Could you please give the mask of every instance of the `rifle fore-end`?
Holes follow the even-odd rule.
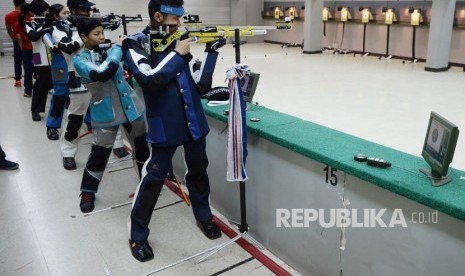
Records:
[[[158,52],[163,52],[170,45],[177,40],[183,37],[195,38],[192,42],[199,43],[208,43],[218,39],[220,37],[227,38],[234,37],[236,28],[233,27],[221,26],[204,27],[200,28],[197,26],[189,27],[188,25],[185,32],[178,31],[169,36],[162,36],[155,34],[157,33],[151,35],[151,46],[153,51]],[[264,35],[268,32],[266,30],[256,29],[251,26],[247,26],[238,28],[240,37],[249,37],[257,35]]]

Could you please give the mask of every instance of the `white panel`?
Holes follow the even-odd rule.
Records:
[[[93,0],[92,2],[96,4],[96,6],[100,11],[101,15],[112,13],[119,15],[125,14],[127,16],[136,16],[139,14],[145,19],[144,22],[134,22],[127,25],[128,30],[128,34],[133,34],[141,31],[148,23],[148,0],[117,1],[107,0]],[[187,13],[194,14],[198,14],[203,22],[210,24],[226,25],[230,25],[230,7],[229,0],[190,0],[185,2],[184,7]],[[124,33],[121,27],[118,30],[112,33],[110,37],[113,41],[116,40],[118,35]]]
[[[8,34],[6,31],[5,22],[5,16],[6,14],[14,9],[13,1],[11,0],[0,0],[0,52],[4,53],[4,52],[9,55],[12,55],[12,44]]]
[[[196,14],[200,15],[201,20],[207,23],[216,24],[229,24],[230,20],[229,4],[230,0],[190,0],[185,2],[184,7],[187,13]],[[140,13],[144,17],[148,17],[148,0],[117,1],[107,0],[95,0],[93,1],[100,10],[101,14],[107,14],[111,12],[118,14],[125,14],[129,16],[135,16]]]
[[[223,24],[227,25],[230,24],[230,0],[186,0],[184,6],[187,13],[198,14],[203,22],[210,24]],[[142,17],[148,18],[148,0],[115,1],[113,0],[91,0],[91,2],[95,3],[97,7],[102,15],[108,14],[112,12],[119,15],[124,14],[128,16],[136,16],[140,13]],[[11,0],[0,0],[0,14],[2,18],[0,26],[4,30],[4,14],[14,8]],[[52,1],[48,1],[49,4],[54,3],[66,4],[67,0],[56,0]],[[144,22],[143,27],[148,23]]]
[[[6,14],[14,9],[13,1],[9,0],[1,0],[0,3],[0,28],[2,32],[5,30],[5,16]]]
[[[186,0],[184,6],[187,13],[198,14],[203,22],[210,24],[226,25],[230,25],[230,0]],[[116,0],[89,0],[94,3],[102,15],[113,13],[119,15],[125,14],[127,16],[137,16],[139,13],[143,18],[148,19],[148,0],[114,1]],[[13,3],[8,0],[0,0],[0,13],[3,13],[1,22],[2,38],[4,35],[4,14],[8,11],[12,9]],[[149,23],[146,19],[144,22],[134,22],[127,25],[129,35],[139,32]],[[113,41],[117,40],[118,35],[123,34],[123,29],[119,28],[109,36]],[[48,1],[48,3],[58,3],[66,5],[67,0],[56,0],[52,1]]]
[[[198,14],[203,22],[207,24],[224,25],[230,25],[230,0],[186,0],[184,6],[187,13]],[[144,18],[148,19],[148,0],[117,1],[113,0],[91,0],[100,11],[101,15],[112,13],[119,15],[136,16],[139,14]],[[0,43],[9,42],[5,29],[4,22],[4,15],[14,8],[11,0],[0,0],[0,13],[1,19],[0,28],[1,32],[0,37]],[[128,33],[131,34],[139,32],[149,23],[146,19],[144,22],[135,22],[127,24]],[[123,29],[121,27],[110,35],[110,39],[115,41],[119,35],[123,33]],[[50,4],[58,3],[66,5],[67,0],[55,0],[47,2]]]

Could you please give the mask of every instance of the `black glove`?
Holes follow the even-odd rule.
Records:
[[[101,61],[103,61],[107,59],[108,58],[108,54],[107,50],[111,48],[112,42],[111,44],[111,40],[107,39],[105,39],[104,43],[97,45],[95,45],[92,49],[94,52],[99,53],[101,57]]]
[[[175,52],[181,56],[187,64],[188,63],[193,59],[193,57],[191,53],[184,54],[186,55],[181,55],[180,53],[175,50],[173,51]]]
[[[58,54],[61,53],[61,50],[56,46],[53,47],[52,48],[51,46],[50,51]]]
[[[73,26],[77,26],[80,22],[79,22],[82,17],[83,17],[85,16],[77,15],[70,15],[67,19]]]
[[[115,74],[119,67],[119,66],[120,65],[115,62],[110,62],[105,70],[101,72],[100,73],[94,70],[91,70],[89,74],[89,77],[94,81],[105,82],[112,78]]]
[[[207,43],[205,51],[208,52],[214,52],[226,44],[226,39],[223,37],[218,37],[218,39],[212,41]]]

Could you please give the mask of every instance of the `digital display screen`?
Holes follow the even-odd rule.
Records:
[[[259,74],[255,73],[249,73],[244,76],[240,81],[241,88],[246,102],[251,102],[255,92],[259,78]]]
[[[447,152],[447,144],[449,140],[450,133],[443,125],[432,118],[430,126],[425,149],[428,154],[435,160],[441,164],[443,163],[445,156]]]

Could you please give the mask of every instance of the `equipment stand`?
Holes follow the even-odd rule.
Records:
[[[365,52],[366,38],[366,33],[367,23],[362,24],[364,25],[363,30],[363,47],[362,54],[364,55],[368,53]]]
[[[388,24],[387,25],[387,30],[386,47],[386,53],[384,57],[379,57],[380,61],[382,59],[386,59],[388,60],[392,58],[392,55],[389,54],[390,35],[390,26],[392,25]]]
[[[361,55],[363,56],[367,56],[370,54],[365,51],[366,41],[366,33],[367,23],[363,23],[363,38],[362,51]],[[355,52],[354,55],[355,56],[356,56]]]
[[[444,176],[444,177],[435,173],[424,168],[420,168],[419,171],[421,172],[429,178],[433,187],[434,185],[435,187],[444,185],[452,181],[452,178],[448,176]]]
[[[248,226],[246,218],[246,208],[245,187],[245,182],[241,180],[240,185],[240,204],[241,218],[241,222],[238,226],[240,232],[243,233],[247,231],[248,231]],[[245,44],[247,42],[241,42],[240,39],[240,31],[239,29],[235,29],[235,40],[234,44],[235,50],[236,64],[240,64],[240,46],[241,44]]]
[[[246,214],[246,197],[245,184],[244,180],[239,182],[240,188],[240,214],[241,218],[240,219],[240,223],[229,220],[229,222],[233,224],[237,227],[240,232],[237,236],[230,240],[224,243],[219,245],[213,250],[208,252],[201,258],[196,261],[197,264],[202,262],[214,254],[218,252],[222,249],[227,247],[228,245],[232,244],[239,239],[247,236],[257,247],[261,249],[264,247],[247,234],[249,227],[247,223]],[[240,45],[247,43],[245,42],[240,42],[240,36],[239,29],[235,29],[235,42],[233,43],[235,50],[236,64],[240,64]]]
[[[412,46],[412,59],[409,61],[405,61],[404,59],[403,63],[405,64],[406,63],[416,63],[417,61],[417,59],[415,57],[415,50],[416,46],[415,48],[416,42],[416,27],[414,24],[413,29]]]
[[[342,36],[340,46],[339,48],[334,50],[333,54],[347,54],[351,52],[350,50],[346,49],[342,49],[343,42],[345,33],[345,21],[343,21],[342,24]]]

